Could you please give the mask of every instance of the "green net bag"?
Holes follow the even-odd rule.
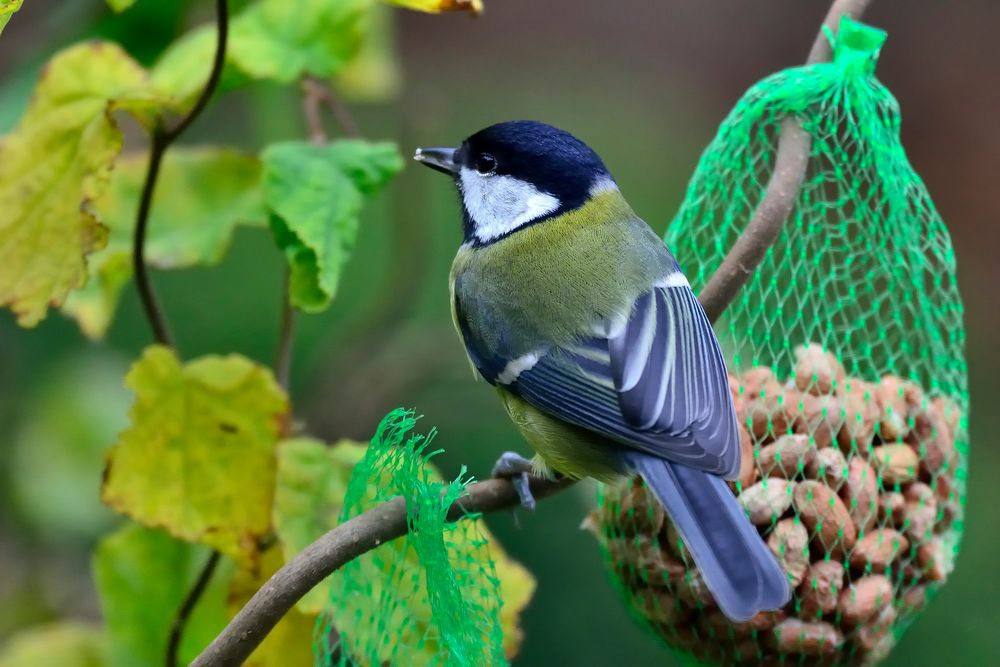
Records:
[[[317,665],[400,666],[449,665],[506,665],[505,649],[515,645],[518,637],[503,637],[502,616],[517,615],[518,609],[503,605],[502,590],[504,582],[513,597],[530,597],[533,582],[521,568],[498,553],[491,559],[489,535],[476,516],[452,523],[446,519],[452,503],[465,494],[468,478],[443,483],[428,461],[439,452],[427,450],[435,434],[410,434],[417,420],[411,411],[395,410],[382,421],[362,460],[355,466],[344,501],[341,522],[400,495],[405,499],[410,530],[407,536],[388,543],[349,562],[332,577],[328,607],[318,622],[314,648]],[[520,581],[516,591],[510,591],[509,584]],[[498,566],[508,570],[498,576]]]
[[[811,138],[802,190],[774,245],[717,323],[742,432],[743,468],[732,489],[787,573],[795,594],[786,608],[734,625],[721,614],[672,525],[639,481],[603,489],[591,524],[605,548],[607,559],[635,614],[688,661],[716,664],[869,664],[879,661],[950,574],[961,534],[967,450],[967,398],[962,305],[956,285],[954,257],[947,230],[900,144],[898,103],[872,73],[886,34],[845,18],[835,43],[833,62],[785,70],[754,85],[730,113],[700,161],[682,205],[666,237],[697,292],[706,284],[755,212],[774,169],[780,128],[793,118]]]

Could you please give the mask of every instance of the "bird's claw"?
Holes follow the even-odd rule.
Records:
[[[515,452],[508,451],[503,453],[494,466],[492,472],[492,478],[505,478],[510,480],[520,500],[521,506],[528,510],[535,510],[536,502],[530,490],[530,474],[533,469],[532,462]]]

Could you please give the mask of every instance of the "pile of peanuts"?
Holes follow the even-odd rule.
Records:
[[[797,348],[794,376],[783,381],[763,365],[729,378],[743,441],[740,477],[730,485],[749,517],[786,572],[795,594],[785,609],[761,613],[746,623],[731,623],[718,608],[671,521],[639,479],[604,489],[600,506],[584,523],[599,539],[634,611],[673,648],[710,663],[725,665],[857,665],[878,663],[891,650],[895,638],[951,572],[961,524],[963,456],[956,444],[960,429],[960,408],[947,397],[929,397],[919,385],[888,374],[874,382],[847,376],[835,356],[814,343]]]

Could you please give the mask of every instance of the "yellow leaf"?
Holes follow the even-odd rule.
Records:
[[[130,110],[143,124],[149,124],[160,101],[148,91],[145,71],[116,44],[91,42],[69,48],[53,57],[35,90],[33,100],[17,128],[0,141],[0,306],[9,305],[22,326],[35,326],[45,315],[49,304],[61,304],[70,290],[81,286],[87,277],[86,256],[104,245],[107,232],[90,211],[90,203],[105,190],[113,161],[121,147],[122,137],[110,113],[115,108]]]
[[[144,525],[163,528],[176,537],[209,545],[245,564],[252,564],[257,554],[257,540],[269,529],[276,471],[275,447],[289,408],[287,399],[269,371],[239,355],[207,356],[182,365],[170,349],[151,345],[129,371],[125,384],[137,395],[130,413],[130,424],[108,454],[101,500]]]
[[[1,33],[13,14],[20,9],[23,2],[23,0],[0,0],[0,33]]]
[[[415,10],[432,13],[438,13],[446,11],[467,11],[475,15],[482,13],[483,9],[483,4],[482,0],[385,0],[391,4]]]
[[[302,612],[297,605],[284,616],[244,663],[244,667],[268,667],[305,666],[313,664],[312,641],[317,615]],[[284,563],[280,546],[275,544],[261,554],[261,561],[258,568],[237,570],[232,581],[227,607],[231,619]]]

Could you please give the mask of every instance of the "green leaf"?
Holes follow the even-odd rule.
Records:
[[[207,356],[182,365],[170,349],[151,345],[129,371],[125,384],[137,395],[130,413],[130,424],[109,452],[102,491],[103,502],[145,525],[164,528],[176,537],[209,545],[245,564],[252,564],[257,556],[258,540],[269,530],[276,467],[275,446],[288,411],[288,402],[270,371],[240,356]]]
[[[22,326],[34,326],[45,316],[49,303],[61,305],[69,291],[82,285],[87,277],[86,256],[104,245],[107,232],[91,212],[89,204],[105,190],[113,162],[121,147],[122,137],[110,113],[117,108],[129,110],[147,126],[164,101],[151,93],[144,70],[114,43],[92,42],[71,47],[53,57],[35,90],[33,100],[17,128],[0,141],[0,267],[0,305],[10,305]]]
[[[312,641],[317,615],[303,612],[300,605],[286,613],[244,663],[243,667],[291,667],[313,665]],[[232,581],[228,599],[228,613],[231,619],[284,563],[281,546],[276,544],[262,553],[260,566],[256,570],[238,569]]]
[[[404,165],[395,145],[388,143],[370,143],[359,140],[341,140],[330,145],[318,146],[302,142],[285,142],[271,145],[263,153],[265,203],[272,213],[271,222],[277,244],[284,252],[291,268],[290,295],[293,305],[307,312],[320,312],[328,306],[336,292],[341,270],[353,248],[363,204],[389,181]]]
[[[283,0],[261,0],[249,6],[233,19],[230,52],[233,61],[251,77],[288,83],[307,75],[326,78],[336,74],[357,51],[366,32],[368,15],[374,0],[300,0],[294,3]]]
[[[98,545],[93,561],[93,570],[109,644],[111,663],[116,667],[144,667],[164,664],[170,626],[186,595],[208,558],[209,550],[173,539],[165,532],[130,523],[107,537]],[[187,665],[226,624],[225,605],[231,566],[223,560],[187,622],[180,647],[180,660]]]
[[[301,438],[284,441],[278,446],[278,467],[274,511],[274,527],[283,548],[284,558],[288,560],[336,525],[343,508],[343,502],[354,465],[364,457],[365,445],[344,440],[331,447],[313,439]],[[317,615],[322,609],[327,597],[328,586],[320,584],[304,596],[297,604],[298,610]]]
[[[109,7],[116,13],[121,13],[130,8],[135,4],[136,0],[106,0]]]
[[[218,264],[226,253],[237,225],[263,225],[266,219],[260,192],[260,160],[228,148],[206,147],[190,148],[178,147],[169,152],[162,163],[147,233],[146,258],[150,265],[163,269],[175,269]],[[62,310],[77,320],[86,336],[96,339],[101,338],[112,320],[122,288],[132,277],[131,252],[136,213],[147,166],[147,154],[133,154],[120,158],[112,175],[110,188],[92,204],[110,231],[107,246],[90,258],[91,278],[84,287],[71,293]]]
[[[19,10],[23,4],[23,0],[0,0],[0,34],[2,34],[3,30],[9,21],[13,13]]]

